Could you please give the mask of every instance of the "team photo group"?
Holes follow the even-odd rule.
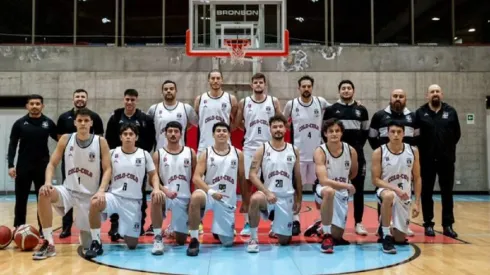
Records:
[[[15,228],[25,223],[28,189],[17,188],[33,181],[38,198],[38,222],[43,241],[33,255],[33,260],[42,260],[57,255],[53,233],[53,210],[64,218],[60,239],[72,236],[72,223],[80,232],[80,243],[88,260],[104,254],[101,238],[101,224],[109,218],[111,241],[123,239],[129,249],[135,249],[141,235],[153,235],[152,255],[164,255],[164,238],[170,238],[178,245],[187,245],[186,254],[193,257],[199,254],[203,220],[208,209],[213,212],[211,233],[224,247],[233,246],[236,235],[246,236],[245,252],[259,253],[258,227],[261,219],[271,221],[269,237],[276,239],[281,246],[290,244],[293,236],[320,236],[319,251],[332,254],[336,245],[349,244],[343,237],[348,217],[349,199],[353,199],[354,233],[363,236],[369,235],[363,223],[365,181],[373,184],[378,205],[378,234],[381,251],[395,255],[397,244],[407,244],[407,237],[415,234],[409,229],[410,219],[423,215],[425,236],[435,236],[433,194],[437,174],[441,190],[443,235],[455,238],[452,194],[456,146],[461,135],[457,111],[443,100],[443,89],[437,84],[429,85],[424,94],[428,102],[411,112],[406,106],[407,96],[403,89],[393,89],[388,106],[370,115],[362,102],[355,99],[355,83],[343,79],[338,85],[338,101],[329,103],[315,87],[314,79],[306,75],[297,80],[299,96],[281,106],[279,99],[268,93],[266,75],[258,73],[251,77],[251,94],[240,100],[232,94],[222,90],[224,76],[217,69],[208,73],[209,90],[195,98],[193,106],[178,100],[178,84],[170,79],[162,83],[161,90],[162,101],[143,111],[137,108],[138,92],[131,88],[123,92],[124,107],[114,110],[105,128],[100,116],[86,107],[89,93],[81,88],[73,93],[73,109],[61,114],[56,123],[42,113],[44,107],[42,95],[30,95],[27,101],[28,114],[17,121],[12,128],[8,155],[9,174],[16,182]],[[300,214],[302,207],[304,185],[313,186],[314,200],[319,213],[318,220],[301,231]],[[198,128],[197,151],[188,146],[186,133],[192,125]],[[237,129],[244,130],[243,146],[240,150],[231,144],[231,133]],[[62,184],[54,184],[57,166],[61,166]],[[58,142],[55,149],[50,155],[48,148],[49,137]],[[366,142],[373,150],[372,156],[364,153]],[[243,215],[244,224],[236,224],[236,215]],[[167,228],[161,228],[167,216],[171,219]],[[147,186],[151,187],[150,200],[146,199]],[[145,222],[148,207],[151,223]],[[19,141],[17,164],[14,160]]]

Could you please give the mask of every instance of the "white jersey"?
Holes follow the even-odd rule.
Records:
[[[254,151],[265,142],[269,141],[271,137],[269,126],[269,119],[275,115],[275,110],[272,96],[267,96],[264,101],[258,102],[254,101],[251,96],[244,99],[243,113],[245,130],[243,150]]]
[[[76,139],[77,133],[72,133],[64,151],[64,170],[66,177],[64,181],[64,186],[69,190],[75,192],[91,195],[95,194],[99,190],[102,175],[101,160],[100,137],[97,135],[92,135],[90,144],[85,147],[80,147]]]
[[[290,118],[291,116],[292,132],[292,143],[299,148],[300,158],[301,162],[312,162],[315,149],[321,144],[323,143],[321,130],[322,126],[322,115],[323,107],[320,101],[317,97],[313,96],[309,105],[304,105],[299,98],[292,99]]]
[[[238,182],[238,169],[239,157],[236,148],[230,145],[230,149],[228,155],[220,155],[216,153],[213,146],[207,148],[207,153],[205,181],[210,188],[216,191],[224,194],[228,196],[221,199],[232,206],[236,205],[237,198],[236,193]]]
[[[411,194],[412,173],[412,169],[414,161],[414,154],[412,149],[409,144],[404,143],[404,150],[399,154],[394,154],[388,149],[387,144],[381,145],[381,162],[382,172],[381,179],[391,185],[398,187],[409,194]]]
[[[121,197],[140,200],[143,196],[142,191],[145,177],[147,173],[155,170],[155,166],[149,153],[143,149],[139,148],[133,153],[123,151],[121,146],[111,150],[112,176],[109,192],[113,194]]]
[[[185,146],[185,136],[187,128],[189,118],[187,117],[187,113],[186,109],[185,104],[181,102],[177,102],[177,104],[170,109],[161,102],[157,104],[154,110],[153,118],[155,127],[156,137],[156,148],[158,149],[162,148],[167,145],[167,140],[165,134],[165,128],[167,124],[172,121],[178,121],[182,126],[182,133],[180,143],[180,145]]]
[[[279,196],[285,196],[294,194],[295,191],[293,185],[294,181],[293,174],[295,162],[297,157],[293,145],[289,143],[285,143],[287,147],[280,151],[273,148],[269,142],[264,143],[264,151],[261,168],[265,187],[270,191]]]
[[[343,183],[349,183],[349,177],[352,163],[351,159],[351,155],[350,148],[348,144],[342,141],[342,152],[340,156],[334,157],[330,152],[325,144],[320,145],[320,147],[324,152],[326,157],[325,164],[326,165],[328,178],[335,181]],[[348,189],[336,190],[344,195],[348,195]]]
[[[212,129],[214,125],[219,122],[224,122],[230,126],[230,117],[232,104],[231,103],[231,97],[229,93],[225,92],[219,97],[215,98],[211,97],[208,93],[201,94],[198,113],[199,119],[199,139],[198,150],[200,151],[205,149],[213,145],[214,141]]]
[[[190,198],[191,194],[190,188],[190,184],[192,180],[192,153],[189,147],[183,146],[181,152],[175,154],[173,153],[169,153],[165,148],[161,148],[158,150],[159,158],[159,171],[160,179],[166,188],[173,192],[176,192],[178,198]]]

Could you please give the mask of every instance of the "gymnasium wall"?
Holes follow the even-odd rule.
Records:
[[[297,95],[297,79],[307,73],[316,79],[314,93],[323,96],[330,102],[337,100],[337,84],[342,79],[351,79],[356,85],[356,98],[366,106],[370,116],[388,104],[390,91],[395,88],[403,88],[408,94],[407,107],[413,110],[425,103],[425,91],[431,83],[438,83],[445,93],[445,101],[454,106],[459,113],[462,130],[462,138],[457,149],[456,178],[461,184],[454,186],[457,191],[488,191],[486,165],[485,98],[490,92],[490,47],[308,47],[290,49],[292,53],[288,58],[272,58],[263,60],[260,70],[267,75],[269,93],[281,99],[282,103]],[[84,87],[89,93],[89,107],[100,114],[105,124],[113,109],[121,107],[123,90],[135,87],[140,93],[139,107],[146,111],[151,104],[161,101],[160,86],[165,79],[172,79],[178,83],[178,99],[191,103],[195,96],[207,90],[207,73],[213,66],[213,60],[208,58],[187,58],[182,47],[157,48],[147,47],[143,48],[30,47],[0,47],[0,95],[24,95],[37,92],[45,97],[45,113],[56,121],[59,114],[71,108],[73,90]],[[232,66],[228,63],[220,65],[224,73],[224,81],[230,86],[249,83],[252,73],[251,64]],[[475,125],[466,125],[466,116],[469,112],[475,114]],[[369,178],[369,168],[366,190],[374,190]],[[366,155],[370,156],[372,151],[367,144],[365,148]],[[237,96],[241,98],[245,95],[241,91]]]

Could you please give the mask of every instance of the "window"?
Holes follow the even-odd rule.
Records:
[[[375,43],[388,43],[411,44],[411,35],[410,12],[410,0],[374,0],[374,21]]]
[[[365,0],[361,1],[357,0],[336,0],[334,3],[334,44],[343,43],[352,43],[371,44],[371,5],[370,0]]]
[[[325,5],[327,0],[318,1],[306,0],[302,1],[296,0],[287,0],[287,28],[290,34],[290,45],[299,44],[325,44]]]
[[[189,0],[166,0],[166,4],[165,11],[166,9],[165,22],[165,40],[166,44],[183,45],[185,44],[185,36],[186,32],[189,27]]]
[[[78,1],[77,12],[77,45],[109,45],[115,43],[115,17],[116,7],[115,0],[87,0],[85,1]],[[120,34],[120,27],[119,29],[119,36]],[[121,8],[119,4],[119,9]]]
[[[32,0],[3,0],[0,10],[0,43],[19,44],[31,43],[32,25]]]
[[[35,22],[36,20],[35,35],[36,33],[35,42],[37,44],[73,44],[73,23],[74,5],[73,1],[59,0],[36,0],[36,15]]]
[[[476,45],[481,44],[486,44],[490,43],[490,1],[471,1],[461,2],[455,1],[455,37],[453,38],[456,44]]]
[[[163,12],[162,8],[163,0],[145,0],[143,5],[141,0],[125,0],[125,43],[129,45],[145,45],[149,43],[155,44],[162,43],[162,16]]]
[[[435,43],[443,45],[447,45],[452,44],[451,1],[452,0],[416,0],[414,3],[414,14],[415,36],[415,43]]]

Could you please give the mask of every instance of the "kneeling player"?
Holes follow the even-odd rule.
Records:
[[[372,158],[372,173],[373,183],[376,187],[376,194],[381,206],[382,246],[383,252],[393,254],[397,252],[394,243],[405,243],[408,230],[408,226],[410,222],[411,191],[411,183],[413,178],[415,193],[415,202],[412,209],[412,218],[419,216],[419,209],[421,190],[421,184],[419,158],[418,149],[402,142],[404,135],[404,127],[399,122],[393,121],[388,126],[388,132],[389,142],[376,149],[373,153]],[[390,231],[390,222],[393,218],[393,232]]]
[[[230,137],[230,128],[226,123],[218,122],[213,127],[214,146],[208,147],[199,157],[196,169],[192,180],[198,189],[192,193],[189,209],[189,225],[191,240],[187,252],[187,256],[197,256],[199,252],[198,227],[202,217],[209,210],[213,210],[213,215],[212,232],[215,238],[219,239],[224,246],[232,246],[234,239],[235,211],[237,200],[236,194],[238,182],[240,182],[241,190],[247,190],[244,187],[245,178],[244,171],[244,161],[242,152],[227,143]],[[246,208],[248,199],[246,193],[243,196],[242,210]]]
[[[163,200],[163,194],[159,187],[159,182],[151,156],[148,152],[135,146],[136,141],[138,137],[138,129],[136,125],[132,124],[124,124],[120,130],[121,146],[111,150],[112,176],[112,182],[108,191],[104,193],[100,192],[93,197],[91,204],[89,216],[90,220],[91,232],[93,241],[89,251],[86,252],[85,257],[90,259],[102,254],[103,250],[100,238],[100,229],[101,223],[100,214],[103,213],[109,215],[118,214],[119,218],[119,223],[118,232],[124,239],[129,249],[135,249],[137,245],[141,230],[141,206],[143,194],[142,189],[143,180],[147,172],[149,180],[153,187],[151,202],[161,208],[161,204]],[[107,184],[103,183],[100,188],[106,191]]]
[[[165,127],[165,133],[168,144],[154,153],[153,158],[160,179],[163,184],[162,189],[165,195],[165,197],[162,208],[151,210],[160,213],[159,217],[166,217],[167,209],[172,212],[171,222],[169,226],[170,231],[174,233],[177,244],[181,245],[185,244],[188,234],[188,210],[190,198],[190,184],[196,163],[196,155],[193,149],[180,145],[182,130],[182,125],[176,121],[171,121]],[[161,232],[161,222],[155,220],[155,238],[162,239]],[[160,254],[164,250],[155,249],[152,254]]]
[[[56,255],[52,233],[52,206],[63,217],[70,209],[75,208],[77,213],[75,224],[80,230],[81,244],[86,250],[90,245],[90,240],[89,210],[92,196],[97,193],[103,194],[105,189],[100,188],[102,178],[102,185],[107,185],[111,177],[111,169],[109,148],[106,140],[102,137],[90,134],[89,130],[92,125],[91,112],[87,109],[83,108],[76,111],[74,124],[77,130],[74,134],[66,134],[61,137],[46,169],[45,183],[39,191],[38,211],[45,239],[39,250],[33,254],[33,260],[42,260]],[[55,168],[63,157],[66,178],[63,185],[53,186],[51,182],[55,172]]]
[[[314,187],[315,193],[315,200],[320,207],[322,229],[323,233],[323,240],[321,246],[321,252],[333,253],[334,241],[339,242],[343,241],[343,235],[347,218],[349,197],[355,193],[355,189],[353,185],[349,183],[349,180],[355,178],[358,169],[357,164],[357,152],[345,142],[341,142],[342,135],[344,131],[344,126],[339,120],[331,119],[325,122],[323,126],[322,132],[327,142],[321,145],[315,149],[314,158],[316,173],[318,180]]]
[[[259,213],[261,212],[263,218],[273,220],[272,231],[278,238],[280,245],[286,245],[290,243],[292,235],[293,215],[298,214],[301,208],[302,194],[302,187],[300,171],[299,153],[297,148],[291,144],[284,141],[287,121],[283,115],[276,115],[270,118],[269,122],[272,139],[271,141],[258,148],[252,161],[249,178],[252,183],[259,190],[252,195],[250,202],[249,212],[251,231],[251,237],[247,247],[248,252],[259,252],[257,231],[260,218]],[[258,171],[261,166],[264,183],[259,180]]]

